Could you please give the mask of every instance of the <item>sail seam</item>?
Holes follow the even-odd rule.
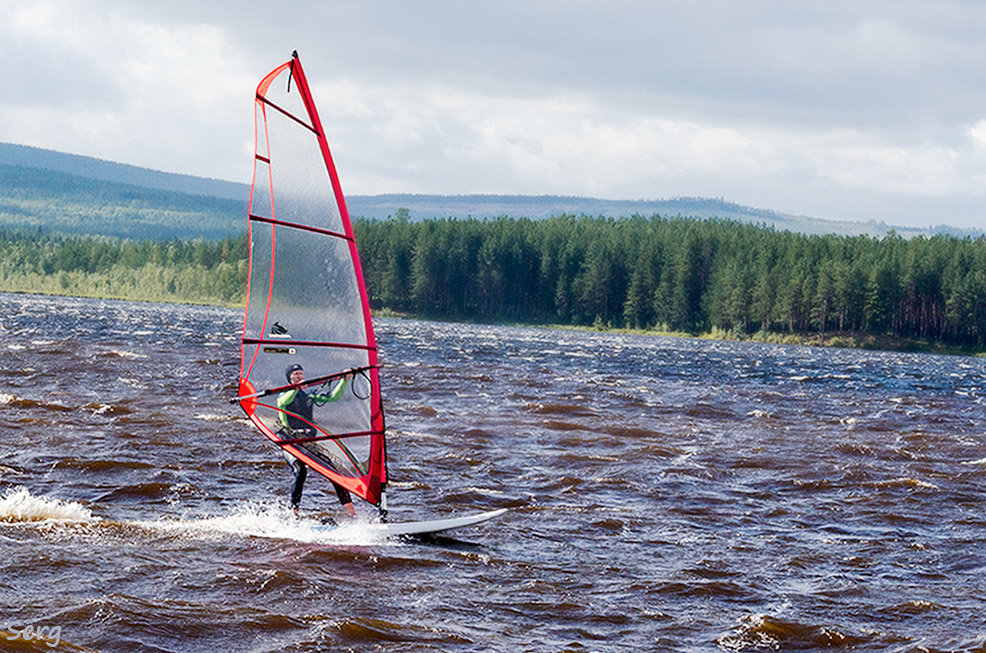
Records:
[[[268,339],[242,338],[241,342],[245,345],[277,345],[281,346],[286,345],[320,347],[331,347],[353,349],[360,349],[368,351],[377,351],[376,346],[360,344],[331,342],[325,341],[302,341],[286,339]]]
[[[354,432],[339,434],[327,434],[289,439],[281,439],[274,441],[278,444],[283,445],[290,445],[331,440],[336,440],[361,436],[376,435],[383,435],[382,431],[369,430],[367,431]]]
[[[248,219],[277,226],[282,226],[331,236],[349,241],[352,241],[352,238],[343,233],[308,225],[280,220],[273,218],[269,218],[250,214]]]
[[[296,116],[292,113],[284,109],[262,96],[258,94],[257,99],[267,105],[309,130],[317,135],[318,133],[312,126]]]

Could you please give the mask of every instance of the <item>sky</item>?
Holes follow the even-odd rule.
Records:
[[[942,225],[986,229],[986,4],[977,0],[810,0],[786,1],[390,0],[228,1],[0,0],[0,140],[167,171],[248,183],[252,171],[254,90],[262,76],[299,50],[346,194],[391,193],[569,195],[610,199],[715,198],[796,215],[914,227]]]

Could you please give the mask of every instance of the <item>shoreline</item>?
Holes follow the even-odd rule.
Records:
[[[923,339],[838,332],[795,334],[771,332],[759,332],[752,334],[738,334],[731,331],[714,328],[710,331],[698,334],[657,329],[638,329],[589,325],[576,325],[494,322],[493,325],[604,333],[743,342],[754,342],[766,344],[887,351],[905,353],[918,353],[972,357],[986,357],[986,352],[970,347],[963,347],[932,342]],[[460,322],[468,324],[482,324],[486,323],[430,318],[421,318],[384,308],[372,311],[375,317],[398,319],[427,319],[440,322]]]
[[[795,333],[759,332],[752,334],[738,334],[732,331],[714,328],[710,331],[697,334],[656,329],[638,329],[582,325],[507,323],[498,323],[507,326],[621,334],[683,338],[815,347],[821,347],[973,357],[986,357],[986,352],[970,347],[964,347],[928,341],[924,339],[843,332],[809,333]],[[245,303],[229,303],[181,298],[153,298],[61,293],[35,289],[0,289],[0,293],[11,294],[30,294],[46,296],[157,303],[244,309]],[[384,308],[372,311],[373,316],[390,319],[435,319],[418,317]]]
[[[801,334],[797,333],[758,332],[753,334],[740,334],[730,331],[714,328],[710,331],[697,334],[649,329],[610,328],[604,327],[569,325],[523,325],[527,326],[542,326],[559,329],[591,332],[688,338],[740,342],[754,342],[768,344],[850,349],[974,357],[986,357],[986,352],[972,347],[964,347],[933,342],[924,339],[843,332],[834,332]]]

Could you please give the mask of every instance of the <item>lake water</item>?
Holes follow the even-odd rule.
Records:
[[[391,519],[433,518],[503,507],[511,510],[498,519],[432,542],[382,541],[356,524],[336,533],[317,530],[314,515],[295,520],[285,508],[292,474],[278,451],[227,400],[235,393],[241,313],[237,310],[0,294],[0,649],[103,651],[757,651],[761,650],[986,651],[986,359],[389,320],[377,322],[389,435]],[[341,514],[328,483],[310,474],[303,510]],[[375,509],[363,503],[360,519],[372,521]]]

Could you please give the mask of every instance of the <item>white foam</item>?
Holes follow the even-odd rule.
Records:
[[[202,414],[194,415],[194,419],[205,421],[216,421],[220,422],[233,421],[241,421],[241,418],[236,416],[224,415],[207,414]]]
[[[89,522],[98,521],[91,511],[80,503],[45,497],[38,497],[30,494],[28,490],[24,487],[10,490],[0,499],[0,521],[11,522],[25,522],[55,520]]]
[[[121,383],[136,389],[146,389],[147,386],[137,378],[129,377],[118,377],[117,380]]]
[[[923,489],[938,490],[938,486],[926,481],[907,477],[899,477],[882,481],[878,481],[871,483],[873,487],[913,487]]]
[[[340,514],[338,519],[343,525],[328,530],[318,519],[296,517],[286,507],[256,504],[252,503],[235,509],[231,514],[204,518],[169,519],[135,522],[140,527],[179,536],[209,539],[229,536],[286,539],[307,543],[342,545],[377,545],[389,542],[386,536],[373,527],[372,521],[350,520]]]
[[[112,349],[108,351],[108,354],[117,356],[121,358],[132,359],[144,359],[148,356],[127,350],[116,350]]]

